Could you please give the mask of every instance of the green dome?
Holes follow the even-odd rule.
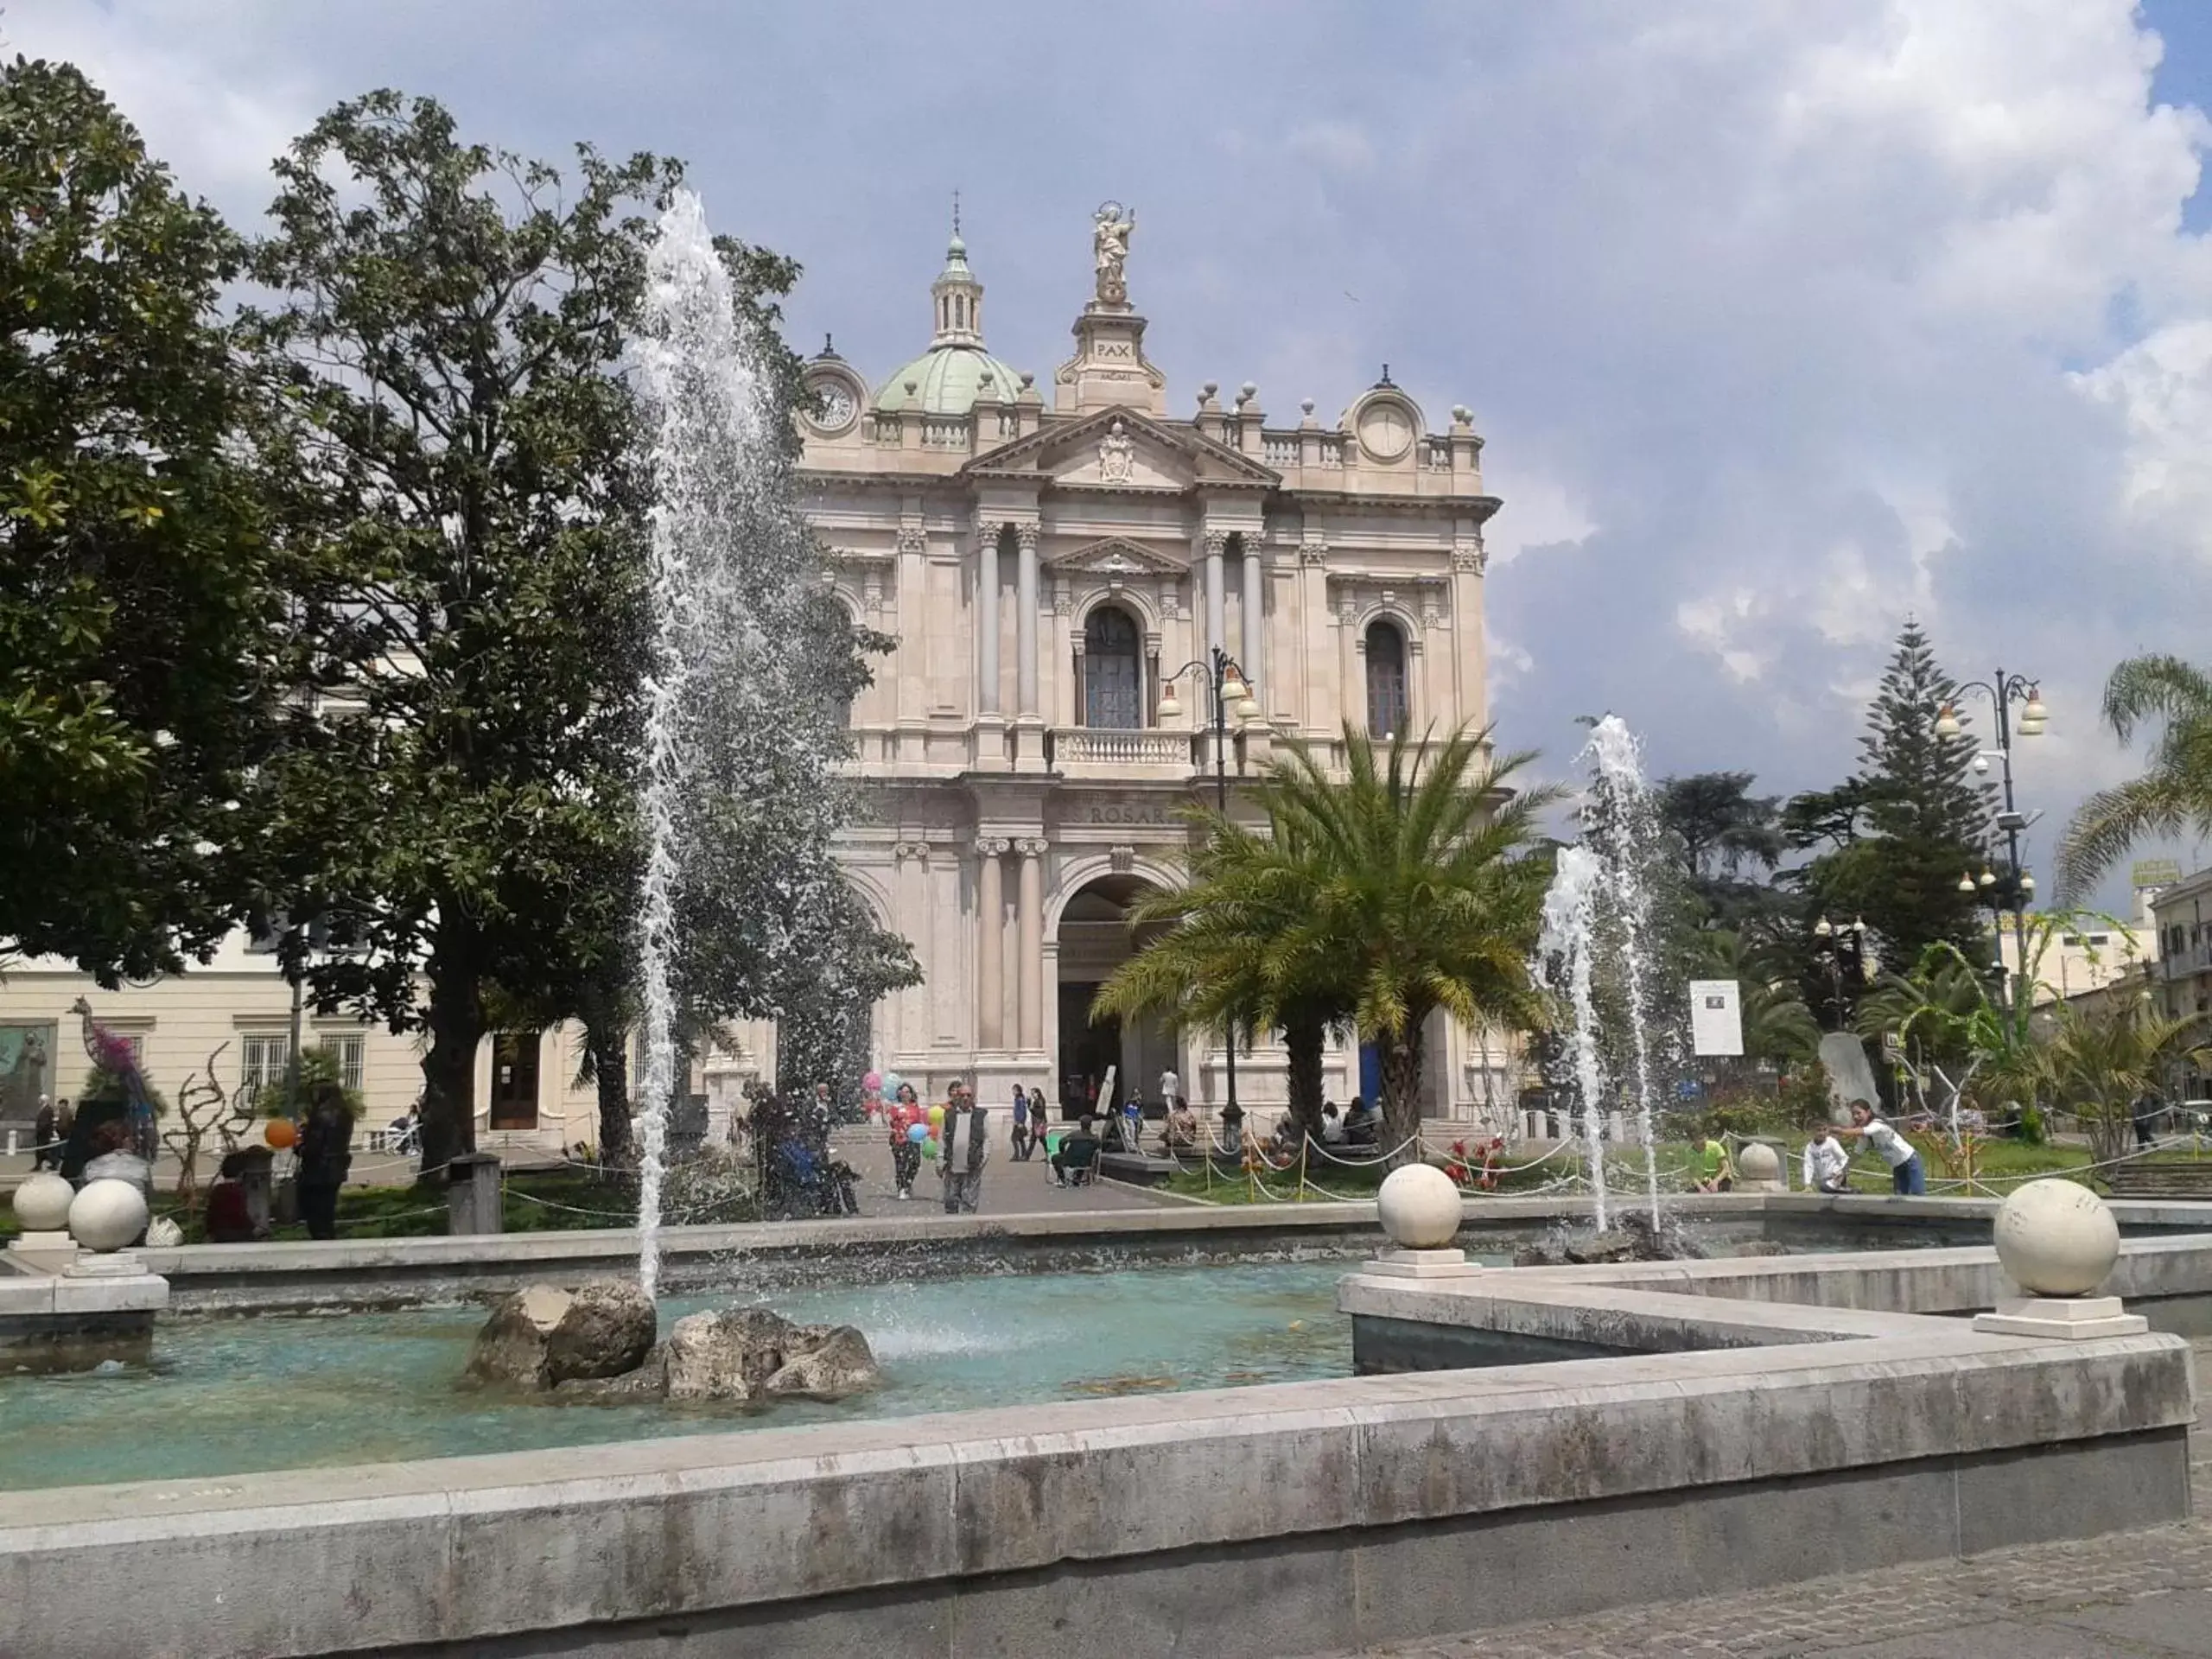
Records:
[[[982,347],[964,345],[938,346],[888,377],[873,404],[879,411],[893,411],[912,407],[927,415],[965,416],[970,412],[981,394],[982,376],[987,372],[993,378],[990,390],[995,400],[1012,404],[1022,391],[1020,373]],[[915,382],[913,402],[910,406],[905,384]]]

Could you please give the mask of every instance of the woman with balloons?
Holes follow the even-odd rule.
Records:
[[[880,1081],[884,1093],[893,1101],[887,1115],[896,1196],[900,1200],[911,1199],[929,1132],[915,1090],[895,1072],[884,1074]]]

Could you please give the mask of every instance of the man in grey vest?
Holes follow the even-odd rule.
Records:
[[[982,1173],[988,1155],[988,1113],[976,1105],[971,1090],[956,1082],[950,1090],[948,1108],[940,1131],[940,1170],[944,1183],[944,1207],[946,1213],[976,1213],[980,1198]]]

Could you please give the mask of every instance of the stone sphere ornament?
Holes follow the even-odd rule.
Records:
[[[75,1191],[67,1180],[51,1172],[41,1171],[28,1176],[16,1189],[11,1205],[21,1228],[27,1232],[54,1232],[66,1230]]]
[[[2060,1178],[2044,1178],[2021,1184],[2005,1199],[1994,1221],[1993,1243],[2002,1266],[2015,1283],[2031,1295],[2056,1298],[2086,1296],[2094,1292],[2109,1275],[2120,1253],[2120,1232],[2111,1211],[2101,1198],[2081,1183]]]
[[[1781,1165],[1779,1156],[1772,1147],[1762,1142],[1751,1141],[1743,1147],[1734,1160],[1739,1179],[1745,1183],[1778,1183],[1781,1179]]]
[[[145,1197],[135,1184],[113,1178],[92,1180],[77,1192],[67,1213],[68,1230],[81,1248],[96,1252],[113,1252],[130,1244],[146,1229],[149,1211]]]
[[[1462,1220],[1461,1194],[1444,1171],[1427,1164],[1412,1164],[1396,1170],[1386,1178],[1378,1192],[1378,1211],[1382,1229],[1395,1244],[1406,1249],[1440,1249],[1448,1247]]]

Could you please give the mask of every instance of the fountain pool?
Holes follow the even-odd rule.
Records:
[[[887,1376],[881,1391],[835,1406],[790,1402],[769,1410],[646,1402],[564,1404],[464,1389],[455,1385],[483,1310],[464,1304],[383,1313],[170,1319],[157,1326],[151,1363],[92,1374],[0,1376],[0,1491],[504,1452],[982,1408],[1093,1402],[1105,1413],[1122,1395],[1351,1376],[1351,1322],[1336,1310],[1336,1287],[1348,1262],[1238,1264],[990,1276],[777,1293],[771,1305],[797,1320],[857,1324],[868,1337]],[[684,1313],[744,1299],[728,1295],[663,1300],[661,1328]]]

